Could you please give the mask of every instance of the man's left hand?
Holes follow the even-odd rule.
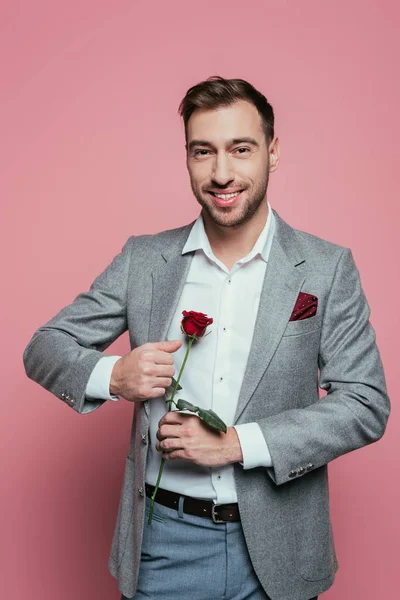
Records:
[[[219,467],[224,465],[242,461],[243,459],[240,443],[236,431],[233,427],[228,427],[226,433],[210,429],[200,418],[195,415],[182,413],[175,411],[170,411],[165,414],[160,421],[157,436],[158,441],[155,448],[163,453],[162,457],[166,460],[183,459],[189,460],[201,466]]]

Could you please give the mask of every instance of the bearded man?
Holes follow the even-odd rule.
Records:
[[[244,80],[213,77],[190,88],[179,107],[185,126],[187,164],[193,193],[202,210],[194,223],[154,235],[132,236],[92,286],[35,333],[24,353],[27,374],[80,414],[90,412],[119,397],[135,403],[131,440],[109,565],[124,599],[309,600],[331,587],[338,567],[333,540],[329,508],[328,463],[341,455],[381,439],[390,411],[382,365],[369,318],[370,313],[351,250],[290,227],[271,206],[267,198],[268,180],[279,164],[279,138],[275,135],[273,110],[265,96]],[[185,371],[183,384],[186,400],[217,413],[228,426],[226,433],[212,431],[196,415],[167,410],[165,394],[183,361],[186,339],[180,328],[182,310],[196,310],[213,317],[212,333],[193,346],[190,365]],[[128,329],[132,351],[123,357],[103,355],[103,350]],[[165,466],[150,525],[146,521],[162,457]],[[320,400],[318,387],[328,392]]]

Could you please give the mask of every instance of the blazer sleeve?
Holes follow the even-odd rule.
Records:
[[[344,248],[338,261],[323,316],[319,356],[319,386],[328,392],[325,397],[303,408],[288,410],[258,422],[267,441],[272,460],[273,468],[267,468],[267,472],[277,485],[283,484],[322,466],[344,454],[379,440],[384,433],[390,409],[382,363],[376,343],[374,330],[369,320],[370,310],[361,285],[359,274],[350,249]]]
[[[23,359],[27,376],[55,395],[80,414],[91,412],[104,403],[105,399],[86,399],[85,394],[86,386],[93,368],[103,355],[102,352],[127,329],[127,292],[130,263],[134,236],[131,236],[111,263],[94,281],[87,292],[79,294],[72,303],[64,308],[54,317],[35,332],[24,352]]]

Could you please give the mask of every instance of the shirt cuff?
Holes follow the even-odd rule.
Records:
[[[268,447],[259,425],[255,422],[250,423],[235,425],[234,427],[237,433],[241,447],[243,456],[243,462],[239,462],[245,470],[257,467],[272,467],[272,461]]]
[[[103,356],[96,364],[89,378],[85,392],[86,399],[91,400],[100,399],[118,401],[118,396],[111,395],[109,390],[112,370],[115,364],[121,357],[119,356]]]

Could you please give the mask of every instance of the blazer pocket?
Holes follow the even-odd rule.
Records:
[[[321,315],[315,315],[315,316],[300,320],[294,321],[288,321],[287,325],[283,334],[284,337],[289,336],[295,336],[310,333],[321,328],[322,320]]]

